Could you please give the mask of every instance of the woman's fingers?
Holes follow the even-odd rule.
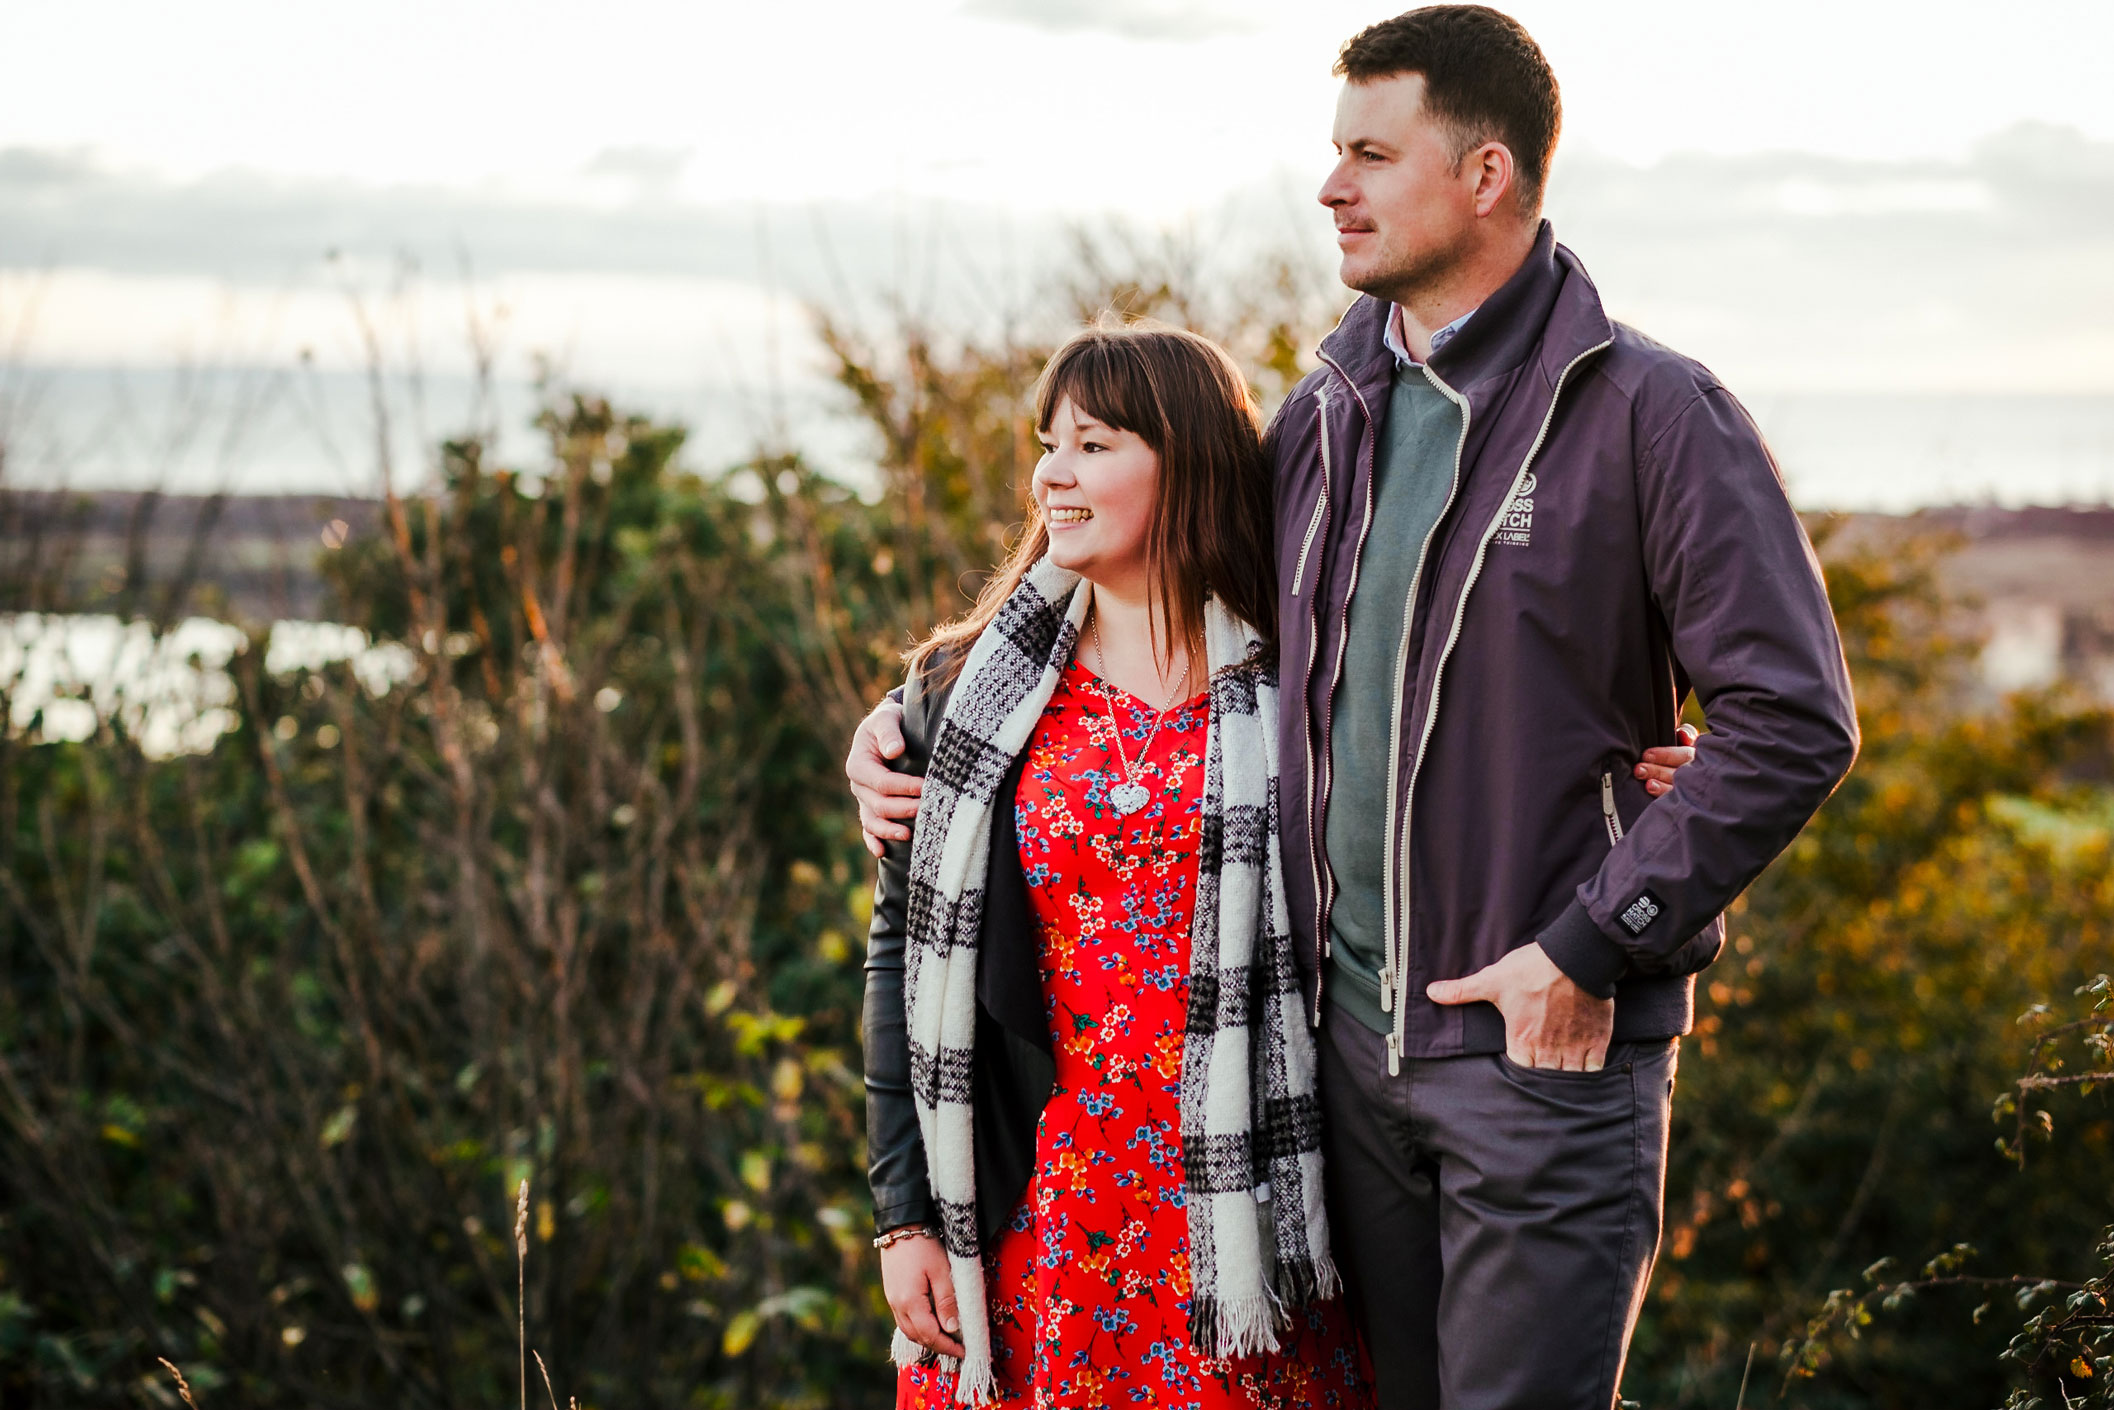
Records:
[[[929,1304],[921,1299],[895,1309],[898,1327],[914,1342],[929,1349],[957,1356],[961,1354],[957,1346],[940,1328]]]
[[[909,1306],[897,1312],[897,1323],[913,1341],[932,1350],[948,1356],[959,1358],[964,1355],[964,1349],[959,1340],[945,1329],[928,1298],[918,1298]]]
[[[897,1326],[912,1342],[956,1359],[965,1352],[954,1332],[959,1329],[956,1301],[945,1253],[933,1239],[913,1239],[883,1252],[883,1281]]]
[[[1654,797],[1661,796],[1675,788],[1675,775],[1678,765],[1671,765],[1655,763],[1641,763],[1636,770],[1636,776],[1643,780],[1648,794]]]
[[[1639,764],[1635,775],[1648,783],[1653,782],[1670,785],[1674,780],[1677,766],[1651,762]]]
[[[950,1341],[960,1330],[957,1302],[952,1288],[951,1273],[942,1271],[934,1281],[932,1288],[934,1305],[939,1325]]]
[[[1679,769],[1694,761],[1697,753],[1692,743],[1675,746],[1659,746],[1646,750],[1633,772],[1635,777],[1644,781],[1648,793],[1655,798],[1669,792],[1676,784],[1675,775]],[[1689,726],[1682,726],[1682,737],[1689,741],[1695,737]]]

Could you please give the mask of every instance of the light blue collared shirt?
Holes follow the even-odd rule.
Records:
[[[1400,367],[1413,367],[1421,364],[1408,351],[1403,329],[1403,310],[1399,304],[1392,304],[1384,335],[1385,343]],[[1471,309],[1434,333],[1431,338],[1431,350],[1434,354],[1447,342],[1451,340],[1473,315],[1475,310]]]

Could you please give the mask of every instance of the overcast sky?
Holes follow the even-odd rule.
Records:
[[[1363,0],[808,0],[804,3],[481,0],[365,0],[356,6],[273,0],[69,0],[0,11],[0,132],[15,146],[89,146],[167,174],[198,176],[232,166],[387,183],[486,184],[574,194],[666,179],[684,196],[715,201],[835,199],[906,190],[1041,207],[1187,207],[1239,184],[1259,167],[1316,165],[1325,153],[1335,47],[1385,10]],[[1570,144],[1644,162],[1677,151],[1742,152],[1786,148],[1866,158],[1963,156],[1979,137],[2031,118],[2114,140],[2114,8],[2099,0],[2016,0],[2002,7],[1956,0],[1522,0],[1511,7],[1545,46],[1564,86]]]
[[[1327,164],[1334,49],[1386,8],[1333,0],[816,0],[803,4],[368,0],[357,6],[193,0],[180,5],[73,0],[0,7],[0,352],[34,310],[29,357],[79,366],[355,355],[341,287],[391,254],[412,252],[441,286],[467,260],[484,291],[508,303],[516,345],[560,350],[578,375],[639,383],[738,382],[768,336],[798,359],[796,298],[898,282],[948,255],[1030,282],[1040,253],[1069,222],[1112,217],[1191,230],[1207,240],[1328,247],[1326,218],[1310,196]],[[1542,41],[1563,84],[1567,120],[1549,210],[1620,316],[1700,357],[1750,395],[1813,391],[2114,393],[2114,5],[2102,0],[2017,0],[2009,5],[1863,0],[1522,0],[1509,6]]]

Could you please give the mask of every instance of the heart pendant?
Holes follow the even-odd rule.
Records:
[[[1128,816],[1142,809],[1149,802],[1150,795],[1147,787],[1133,782],[1126,782],[1112,787],[1109,792],[1110,802],[1119,815]]]

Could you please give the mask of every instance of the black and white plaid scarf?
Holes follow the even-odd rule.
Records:
[[[1206,622],[1210,712],[1180,1105],[1192,1292],[1189,1337],[1201,1355],[1223,1357],[1273,1350],[1291,1308],[1338,1291],[1323,1205],[1315,1049],[1301,1000],[1280,863],[1275,671],[1254,635],[1213,601]],[[1092,587],[1045,559],[1032,570],[969,652],[931,749],[910,862],[904,997],[908,1021],[913,1093],[961,1320],[958,1401],[981,1405],[993,1395],[994,1376],[975,1195],[972,1098],[979,929],[994,810],[1001,781],[1026,744],[1076,647]],[[905,1366],[928,1355],[898,1331],[893,1354]]]

